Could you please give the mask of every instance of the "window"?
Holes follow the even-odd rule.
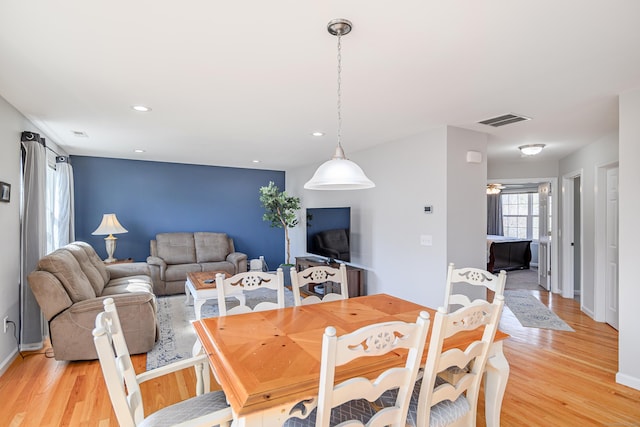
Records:
[[[508,194],[502,193],[501,199],[503,214],[503,223],[504,235],[508,237],[537,240],[539,236],[539,199],[537,193],[518,193]]]

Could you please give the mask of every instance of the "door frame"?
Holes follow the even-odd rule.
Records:
[[[550,183],[550,189],[552,197],[552,204],[551,215],[552,219],[551,242],[551,293],[559,293],[560,291],[558,283],[558,268],[559,264],[558,247],[558,206],[559,204],[558,177],[550,177],[548,178],[501,179],[488,179],[486,183],[515,184],[538,184],[548,182]]]
[[[582,169],[578,169],[562,176],[562,224],[561,229],[563,254],[562,255],[562,285],[561,293],[564,298],[574,298],[574,247],[571,243],[574,242],[574,233],[573,220],[575,213],[574,208],[575,178],[579,177],[582,178],[584,174]],[[584,263],[582,258],[584,253],[582,239],[580,241],[580,300],[581,310],[585,311],[582,302],[583,294],[584,296],[582,279],[584,276]],[[584,211],[583,206],[584,201],[582,196],[580,199],[580,233],[583,237],[583,215]]]
[[[601,322],[606,322],[606,237],[607,218],[606,214],[607,194],[606,190],[607,176],[607,170],[612,168],[619,167],[619,161],[614,161],[596,165],[595,215],[594,221],[595,227],[594,244],[595,248],[594,283],[594,311],[593,316],[594,320]]]

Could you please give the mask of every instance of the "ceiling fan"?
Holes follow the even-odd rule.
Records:
[[[501,190],[505,188],[506,187],[501,184],[497,183],[492,183],[487,185],[486,192],[488,194],[498,194],[502,191]]]

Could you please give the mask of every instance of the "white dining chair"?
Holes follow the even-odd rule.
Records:
[[[458,308],[461,306],[468,306],[472,302],[468,296],[460,293],[454,293],[454,284],[465,284],[478,287],[482,287],[492,291],[497,295],[503,296],[506,283],[507,275],[505,271],[501,270],[497,276],[485,270],[469,267],[456,269],[454,263],[450,263],[448,266],[445,293],[445,301],[444,305],[445,309],[450,310],[452,305]],[[485,296],[484,300],[488,299]]]
[[[335,268],[328,266],[313,266],[300,271],[293,269],[290,270],[292,291],[294,296],[294,304],[298,306],[323,302],[345,299],[349,298],[347,278],[347,272],[345,264],[340,264],[339,268]],[[301,288],[310,285],[323,286],[323,294],[322,298],[316,295],[309,295],[303,298],[301,292]],[[332,292],[336,285],[339,286],[340,293]]]
[[[284,427],[297,427],[308,426],[325,427],[339,425],[366,425],[370,427],[387,426],[404,427],[409,404],[417,373],[420,366],[429,326],[429,314],[423,311],[419,315],[415,323],[396,321],[372,324],[338,337],[336,329],[330,326],[326,328],[323,336],[320,373],[317,407],[308,413],[308,418],[291,418],[285,422]],[[404,366],[389,368],[373,379],[363,377],[349,378],[335,385],[336,369],[357,359],[388,354],[403,349],[408,349],[407,356]],[[375,409],[370,403],[375,401],[384,393],[393,389],[397,390],[394,399],[388,401],[385,407]]]
[[[415,385],[410,404],[406,423],[411,426],[466,427],[475,427],[479,390],[489,351],[494,339],[504,304],[504,297],[498,294],[491,303],[480,299],[449,314],[443,307],[439,308],[434,318],[423,377]],[[465,348],[453,348],[443,352],[443,342],[457,334],[483,328],[482,335]],[[469,371],[456,381],[450,383],[442,379],[438,374],[451,366],[460,367],[470,366]],[[381,405],[387,404],[396,397],[392,392],[384,394],[381,398]]]
[[[222,274],[216,275],[216,284],[219,312],[221,316],[246,313],[265,310],[283,308],[285,307],[284,283],[283,269],[278,268],[276,273],[256,271],[250,271],[237,274],[227,278]],[[267,289],[275,292],[275,302],[271,301],[261,301],[252,308],[244,301],[239,301],[239,305],[228,308],[226,302],[227,297],[238,293],[239,289],[245,292],[253,292]]]
[[[136,375],[120,324],[116,307],[112,298],[107,298],[103,301],[104,311],[97,315],[93,332],[94,342],[111,402],[120,427],[147,426],[163,427],[174,426],[188,427],[220,425],[229,426],[232,419],[232,412],[222,391],[209,392],[209,370],[208,359],[206,355],[182,360]],[[146,381],[194,366],[199,377],[206,376],[203,380],[199,379],[196,389],[196,396],[158,410],[145,418],[140,384]]]

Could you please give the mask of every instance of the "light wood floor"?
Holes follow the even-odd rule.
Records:
[[[640,391],[616,384],[618,333],[608,325],[595,322],[580,312],[578,302],[542,292],[530,291],[575,329],[575,333],[522,327],[509,310],[505,309],[500,328],[512,336],[505,342],[505,352],[511,366],[511,374],[504,399],[502,414],[502,426],[640,426]],[[118,426],[103,381],[98,362],[58,362],[38,354],[17,359],[0,379],[0,426]],[[143,389],[146,411],[150,412],[190,395],[195,380],[191,369],[166,379],[149,384]],[[137,371],[145,370],[146,355],[134,356]],[[483,405],[479,409],[478,426],[485,426]]]

